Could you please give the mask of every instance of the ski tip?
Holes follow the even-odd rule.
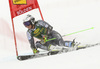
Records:
[[[28,59],[29,58],[26,58],[22,56],[17,56],[17,59],[20,61]]]
[[[17,56],[17,59],[21,61],[22,60],[21,56]]]
[[[24,55],[20,56],[17,56],[17,59],[21,61],[24,60],[30,59],[34,57],[36,55]]]
[[[32,57],[28,56],[17,56],[17,59],[21,61],[24,60],[26,60]]]

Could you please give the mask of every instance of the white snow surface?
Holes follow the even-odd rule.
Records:
[[[13,35],[12,29],[12,25],[11,20],[9,7],[8,0],[0,0],[0,69],[22,69],[20,68],[27,69],[67,69],[100,69],[100,45],[88,48],[70,52],[56,55],[44,57],[33,59],[22,61],[18,61],[16,58],[16,54]],[[75,32],[93,27],[95,28],[84,32],[82,32],[68,36],[64,37],[64,40],[71,40],[75,38],[76,38],[76,41],[80,42],[84,45],[85,44],[91,44],[100,43],[100,31],[99,33],[100,27],[100,0],[38,0],[43,16],[45,21],[46,21],[52,25],[56,31],[57,31],[63,35]],[[26,14],[31,14],[37,19],[35,20],[41,19],[39,15],[39,13],[37,9],[34,10],[29,12],[15,18],[14,17],[16,36],[18,49],[18,53],[21,54],[32,54],[32,50],[31,50],[27,39],[26,34],[27,29],[22,25],[22,20]],[[37,40],[36,38],[35,40]]]

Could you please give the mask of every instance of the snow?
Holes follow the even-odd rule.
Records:
[[[0,51],[0,69],[2,68],[5,69],[9,68],[10,69],[21,69],[19,68],[27,69],[31,68],[38,69],[100,69],[100,53],[99,55],[100,49],[100,45],[95,46],[90,48],[78,50],[78,51],[69,52],[67,53],[50,56],[39,58],[22,61],[18,61],[16,58],[16,51],[15,51],[13,35],[11,21],[10,16],[9,5],[7,0],[0,0],[0,10],[3,10],[1,11],[0,12]],[[75,32],[93,27],[95,28],[84,32],[82,32],[68,36],[64,37],[65,40],[71,40],[76,37],[76,41],[80,42],[84,45],[85,44],[91,44],[100,43],[100,31],[99,33],[100,27],[100,0],[47,0],[38,0],[43,16],[45,21],[46,21],[52,25],[56,31],[60,32],[61,34],[62,35],[63,35]],[[32,50],[30,48],[26,35],[26,31],[27,29],[19,22],[22,22],[22,18],[27,14],[32,14],[35,16],[36,20],[41,19],[39,15],[37,8],[36,10],[30,11],[30,12],[18,17],[14,18],[15,24],[16,35],[17,39],[19,55],[20,54],[24,53],[28,54],[32,54]],[[36,38],[35,40],[37,40]]]
[[[60,68],[67,69],[99,69],[100,67],[100,53],[99,55],[100,49],[99,51],[100,47],[100,46],[95,46],[97,47],[87,48],[89,49],[84,49],[76,51],[66,53],[57,55],[49,56],[40,58],[32,59],[24,61],[19,61],[15,59],[17,58],[11,58],[13,56],[8,57],[10,58],[10,61],[7,61],[7,57],[5,62],[5,60],[4,60],[1,65],[0,67],[2,67],[4,69],[4,68],[8,68],[8,67],[12,69],[14,68],[15,69],[25,68],[25,69],[29,68],[44,69],[62,69]]]

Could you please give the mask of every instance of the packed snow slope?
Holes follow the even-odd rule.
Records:
[[[34,69],[100,69],[100,45],[93,47],[76,51],[70,52],[67,53],[50,56],[40,58],[32,59],[24,61],[19,61],[16,59],[16,55],[12,29],[10,14],[9,5],[7,0],[0,0],[0,69],[8,69],[6,68],[13,69],[22,69],[20,68],[27,69],[31,68]],[[63,35],[75,32],[93,27],[95,28],[84,32],[82,32],[68,36],[64,37],[64,40],[71,40],[75,38],[76,38],[76,41],[80,42],[84,45],[85,44],[91,44],[100,43],[100,31],[99,33],[100,27],[100,0],[38,0],[43,16],[45,21],[46,21],[52,25],[56,31],[57,31]],[[40,19],[41,18],[34,13],[30,12],[22,16],[21,15],[19,20],[18,17],[14,19],[16,24],[15,25],[16,35],[18,44],[18,48],[19,54],[24,52],[24,54],[32,54],[32,50],[31,50],[28,42],[26,36],[26,30],[27,30],[23,25],[22,27],[21,19],[22,21],[21,17],[23,17],[27,14],[34,14],[35,18],[36,16],[36,20]],[[19,24],[21,25],[16,25]]]
[[[11,60],[11,56],[10,56],[4,60],[6,62],[2,62],[0,66],[0,68],[6,69],[7,68],[14,69],[18,69],[22,68],[26,69],[30,68],[41,69],[100,69],[100,53],[99,55],[100,51],[100,45],[98,46],[86,49],[75,51],[62,54],[61,54],[50,56],[40,58],[32,59],[24,61],[19,61],[15,58],[12,58]],[[7,60],[9,57],[10,59],[9,61]]]

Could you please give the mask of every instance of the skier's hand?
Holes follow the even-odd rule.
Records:
[[[42,38],[44,39],[41,40],[42,44],[46,43],[47,37],[47,35],[42,35]]]
[[[46,42],[45,38],[44,40],[43,38],[40,42],[41,44],[45,44]]]
[[[33,53],[35,54],[40,52],[38,50],[33,48]]]

